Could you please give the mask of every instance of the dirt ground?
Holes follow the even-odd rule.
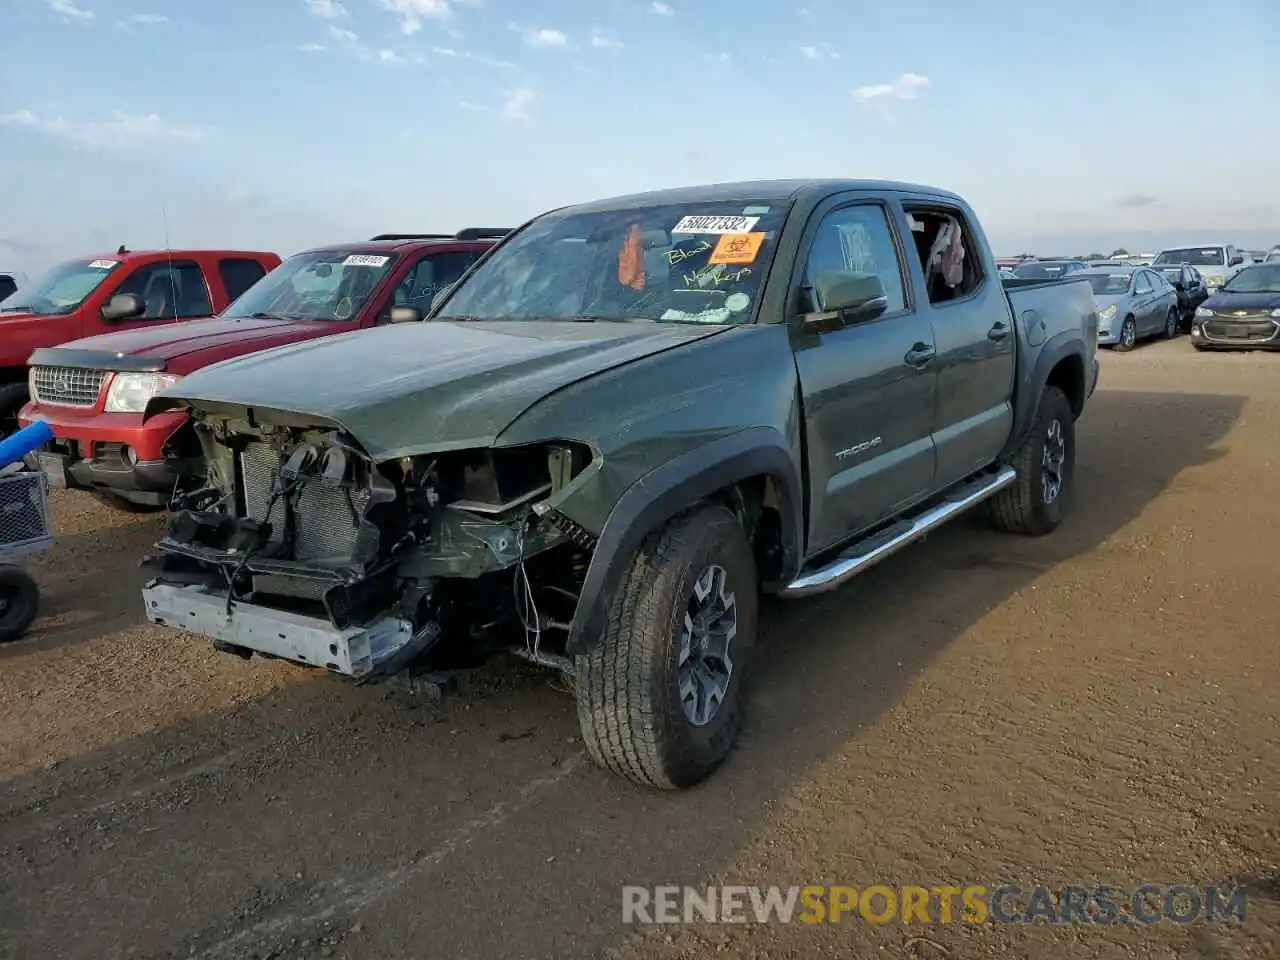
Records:
[[[283,958],[579,957],[1230,958],[1280,955],[1280,355],[1196,355],[1183,338],[1104,358],[1101,386],[1080,426],[1076,498],[1071,519],[1049,539],[1012,539],[965,520],[886,562],[843,591],[814,601],[770,604],[748,731],[732,762],[704,787],[676,796],[643,792],[590,767],[581,752],[572,702],[559,681],[531,668],[496,663],[444,701],[354,687],[292,667],[216,655],[204,641],[141,624],[137,561],[160,527],[156,518],[114,513],[81,494],[56,495],[57,548],[34,562],[46,609],[29,639],[0,650],[0,959]],[[1020,884],[1110,884],[1128,890],[1144,883],[1249,884],[1245,923],[1111,927],[872,923],[627,927],[621,921],[622,884]]]

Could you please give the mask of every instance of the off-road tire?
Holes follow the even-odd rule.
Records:
[[[1041,395],[1034,421],[1025,439],[1007,464],[1016,471],[1016,479],[987,502],[986,514],[989,522],[1001,531],[1039,537],[1051,532],[1061,523],[1074,486],[1075,434],[1075,419],[1071,406],[1064,393],[1058,387],[1048,386]],[[1043,491],[1043,462],[1050,426],[1056,420],[1059,424],[1065,448],[1060,492],[1052,501],[1046,503]]]
[[[17,418],[18,414],[29,398],[28,387],[27,383],[10,383],[0,385],[0,437],[7,436],[19,429]]]
[[[1131,316],[1126,316],[1122,322],[1120,333],[1113,348],[1117,352],[1128,352],[1134,349],[1137,343],[1136,324],[1136,319]],[[1131,328],[1133,332],[1132,338],[1126,343],[1125,330]]]
[[[730,756],[740,731],[758,614],[758,584],[753,552],[735,515],[723,506],[703,506],[675,518],[641,544],[611,603],[606,632],[596,648],[575,658],[577,708],[582,734],[590,758],[604,769],[639,784],[670,791],[691,787],[714,773]],[[733,666],[723,701],[704,727],[695,726],[686,715],[679,694],[678,667],[684,617],[697,578],[711,565],[722,567],[737,610],[737,632],[731,644]]]
[[[0,594],[4,600],[4,608],[0,613],[0,644],[15,641],[25,635],[38,614],[39,604],[39,590],[34,580],[25,570],[10,566],[0,566]]]

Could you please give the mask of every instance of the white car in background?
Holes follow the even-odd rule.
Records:
[[[1156,266],[1187,264],[1198,269],[1205,281],[1206,287],[1211,293],[1228,280],[1244,266],[1252,261],[1243,251],[1233,245],[1222,243],[1206,243],[1208,244],[1163,249],[1156,256],[1151,265]]]

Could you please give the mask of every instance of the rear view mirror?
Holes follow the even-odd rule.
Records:
[[[820,314],[840,313],[847,322],[866,321],[880,316],[888,307],[887,295],[880,279],[876,274],[833,271],[821,273],[814,277],[812,288],[814,305]]]
[[[434,312],[452,292],[457,283],[456,282],[446,286],[437,292],[432,298],[429,311]]]
[[[393,307],[390,313],[390,323],[394,324],[399,323],[403,323],[420,322],[423,318],[422,312],[416,307],[402,305]]]
[[[102,320],[110,322],[114,321],[139,318],[145,313],[146,309],[145,303],[140,295],[130,293],[116,295],[106,304],[101,309]]]

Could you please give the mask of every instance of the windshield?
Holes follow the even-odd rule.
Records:
[[[1280,294],[1280,263],[1271,263],[1251,266],[1240,271],[1225,284],[1219,288],[1220,292],[1237,293],[1255,293]]]
[[[396,259],[395,254],[376,254],[346,250],[323,250],[301,253],[289,258],[251,286],[223,312],[223,317],[232,319],[266,316],[300,320],[345,321],[360,312]]]
[[[1129,290],[1131,278],[1130,274],[1112,274],[1110,275],[1092,275],[1086,276],[1092,287],[1092,292],[1096,295],[1116,296],[1126,294]]]
[[[47,316],[66,315],[76,310],[87,298],[121,264],[116,258],[67,261],[52,268],[37,281],[17,290],[0,304],[0,312],[21,312]]]
[[[1224,248],[1216,247],[1214,248],[1187,248],[1162,251],[1154,260],[1153,265],[1186,263],[1196,266],[1224,266],[1226,261]]]
[[[775,240],[790,204],[747,200],[727,202],[671,204],[611,211],[553,214],[538,219],[492,253],[457,289],[435,319],[521,320],[562,319],[640,320],[728,324],[749,322],[774,252]],[[847,245],[854,255],[868,247],[869,238],[850,234]]]
[[[1067,273],[1070,264],[1063,262],[1032,262],[1019,265],[1013,269],[1017,277],[1024,279],[1058,279]]]

